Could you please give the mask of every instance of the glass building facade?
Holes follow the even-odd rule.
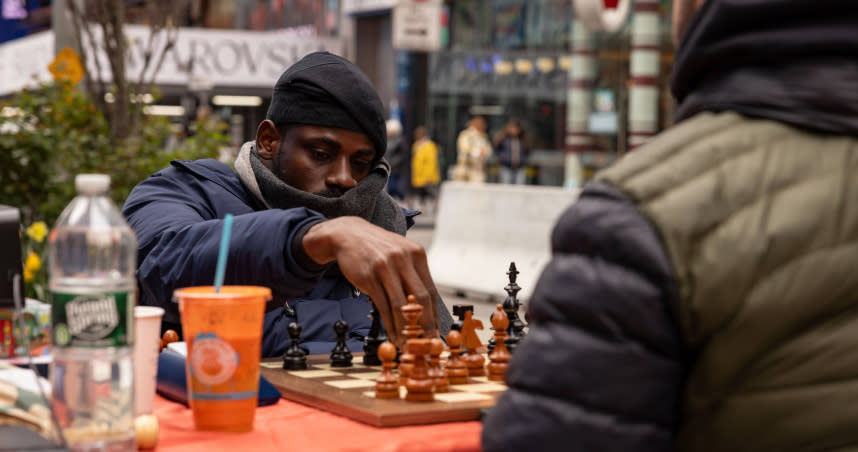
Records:
[[[446,2],[449,19],[449,40],[442,50],[429,56],[426,122],[432,135],[442,148],[442,168],[455,163],[457,136],[472,115],[483,115],[488,120],[490,136],[502,128],[509,118],[522,119],[533,150],[530,162],[529,183],[544,185],[563,185],[566,155],[573,153],[578,156],[586,177],[631,149],[643,138],[670,125],[674,107],[668,91],[669,72],[673,56],[673,47],[670,38],[670,1],[656,0],[634,1],[626,24],[616,32],[589,32],[576,18],[572,0],[469,0]],[[632,125],[644,110],[650,110],[646,133],[637,133]],[[636,82],[648,85],[642,102],[629,101]],[[648,57],[654,59],[643,78],[631,72]],[[489,181],[496,180],[496,173],[490,166]],[[583,100],[589,105],[573,107],[569,105]],[[635,44],[636,40],[646,40],[646,45]],[[581,78],[583,65],[590,67]]]

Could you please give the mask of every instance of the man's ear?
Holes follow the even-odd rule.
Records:
[[[270,120],[266,119],[259,124],[256,136],[256,145],[257,151],[261,159],[266,160],[271,160],[275,157],[280,146],[281,138],[274,123]]]

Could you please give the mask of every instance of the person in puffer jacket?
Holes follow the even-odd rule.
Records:
[[[677,124],[596,176],[556,224],[551,237],[553,256],[541,275],[529,305],[530,333],[517,349],[506,376],[509,388],[484,420],[482,443],[485,451],[837,451],[858,450],[858,200],[858,10],[853,2],[829,0],[678,0],[674,2],[674,39],[681,35],[670,87],[679,104]]]

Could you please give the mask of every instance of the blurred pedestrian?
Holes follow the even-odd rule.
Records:
[[[434,195],[433,191],[436,185],[440,183],[440,173],[438,161],[438,148],[436,143],[428,137],[427,130],[425,126],[420,126],[415,129],[414,134],[415,141],[412,147],[412,184],[414,195],[418,197],[417,210],[424,210],[431,214],[434,210]]]
[[[487,125],[485,118],[481,116],[475,116],[468,122],[468,126],[459,134],[457,141],[457,163],[453,176],[454,180],[469,182],[484,182],[486,178],[485,165],[488,158],[491,154],[491,144],[486,133]]]
[[[390,119],[386,121],[387,133],[387,151],[386,155],[391,168],[388,183],[388,194],[402,202],[406,197],[406,192],[407,176],[410,159],[409,150],[403,139],[401,122],[397,119]]]
[[[509,387],[485,419],[482,438],[484,451],[813,451],[858,449],[858,308],[858,22],[855,2],[828,0],[674,0],[673,28],[677,49],[670,87],[678,103],[677,124],[595,176],[557,223],[551,236],[553,254],[529,300],[530,333],[518,346],[505,378]]]
[[[524,185],[526,182],[526,174],[525,169],[529,155],[530,148],[527,140],[526,135],[521,123],[518,119],[510,119],[502,130],[497,133],[494,139],[493,143],[500,167],[500,183],[505,184],[513,184]]]

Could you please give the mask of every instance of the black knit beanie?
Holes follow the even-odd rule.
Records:
[[[376,160],[380,159],[386,151],[386,129],[383,105],[374,87],[364,73],[350,61],[328,52],[316,52],[307,55],[284,72],[275,85],[270,106],[266,115],[277,127],[289,124],[313,125],[345,129],[363,133],[368,136],[376,151]]]

